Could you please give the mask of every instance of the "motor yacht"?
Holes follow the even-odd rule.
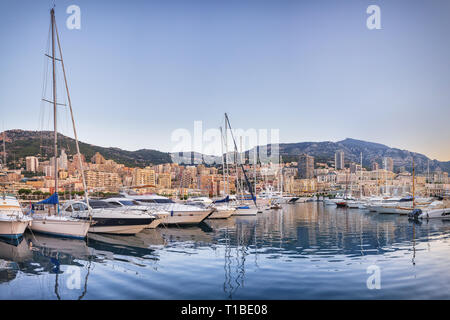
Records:
[[[408,218],[416,220],[423,219],[429,220],[427,219],[437,219],[450,220],[450,208],[448,207],[446,208],[424,209],[415,209],[411,212],[408,214]]]
[[[5,238],[12,239],[16,239],[21,237],[32,220],[31,218],[24,215],[21,208],[19,203],[16,197],[12,196],[8,196],[5,194],[0,197],[0,237]]]
[[[170,212],[169,216],[163,219],[162,224],[167,225],[173,225],[177,226],[182,225],[196,225],[200,223],[210,216],[214,212],[215,208],[202,208],[195,206],[177,203],[168,198],[152,194],[153,195],[133,195],[125,194],[127,198],[133,199],[139,203],[155,209]]]
[[[87,221],[92,221],[95,223],[89,228],[89,232],[96,233],[102,233],[128,235],[133,235],[138,233],[149,226],[156,218],[137,210],[117,210],[117,207],[112,205],[107,202],[99,200],[89,200],[89,207],[85,201],[72,200],[65,203],[63,207],[63,211],[71,214],[71,217]]]
[[[107,202],[113,206],[126,212],[129,210],[135,210],[140,211],[149,215],[149,216],[154,218],[153,222],[144,229],[153,229],[159,226],[165,218],[166,220],[169,215],[170,214],[166,211],[153,209],[147,205],[143,205],[136,201],[132,199],[122,198],[110,198],[102,200]]]

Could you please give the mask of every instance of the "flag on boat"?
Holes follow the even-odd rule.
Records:
[[[230,201],[229,194],[226,198],[219,200],[214,201],[214,203],[225,203]]]
[[[57,194],[55,191],[55,193],[50,196],[50,197],[46,199],[36,203],[37,204],[59,204],[58,192]]]

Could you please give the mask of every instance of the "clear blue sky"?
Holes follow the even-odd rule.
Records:
[[[171,132],[178,128],[193,129],[194,120],[203,120],[205,128],[218,127],[225,111],[230,113],[234,128],[279,128],[281,142],[339,140],[349,137],[381,143],[422,153],[440,160],[450,160],[450,39],[450,1],[444,0],[354,0],[299,0],[295,1],[233,0],[96,1],[80,0],[62,1],[56,0],[56,13],[81,141],[104,146],[115,146],[130,150],[149,148],[170,151],[173,144],[170,140]],[[49,25],[49,12],[52,0],[1,0],[0,5],[0,37],[2,45],[0,56],[0,129],[7,128],[40,129],[40,104],[45,51]],[[70,30],[65,27],[66,9],[71,3],[81,7],[81,30]],[[380,5],[382,30],[368,30],[366,26],[366,8],[371,4]]]

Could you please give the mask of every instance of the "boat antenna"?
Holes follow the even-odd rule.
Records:
[[[72,106],[66,74],[63,59],[62,50],[58,33],[57,27],[55,22],[56,35],[59,51],[61,64],[63,73],[64,80],[67,96],[67,100],[69,107],[73,128],[74,135],[75,139],[78,162],[80,168],[82,180],[86,203],[89,209],[89,200],[88,193],[85,176],[83,166],[82,159],[79,146],[79,142],[75,123]]]

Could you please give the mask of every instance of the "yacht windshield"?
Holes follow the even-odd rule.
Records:
[[[93,209],[104,208],[115,208],[115,206],[107,202],[98,200],[89,200],[89,204]]]
[[[122,205],[127,206],[137,206],[140,204],[136,201],[132,200],[123,200],[119,201]]]
[[[175,202],[170,199],[165,199],[161,198],[163,199],[142,199],[138,200],[138,201],[146,203],[153,203],[164,204],[169,203],[173,203]]]

